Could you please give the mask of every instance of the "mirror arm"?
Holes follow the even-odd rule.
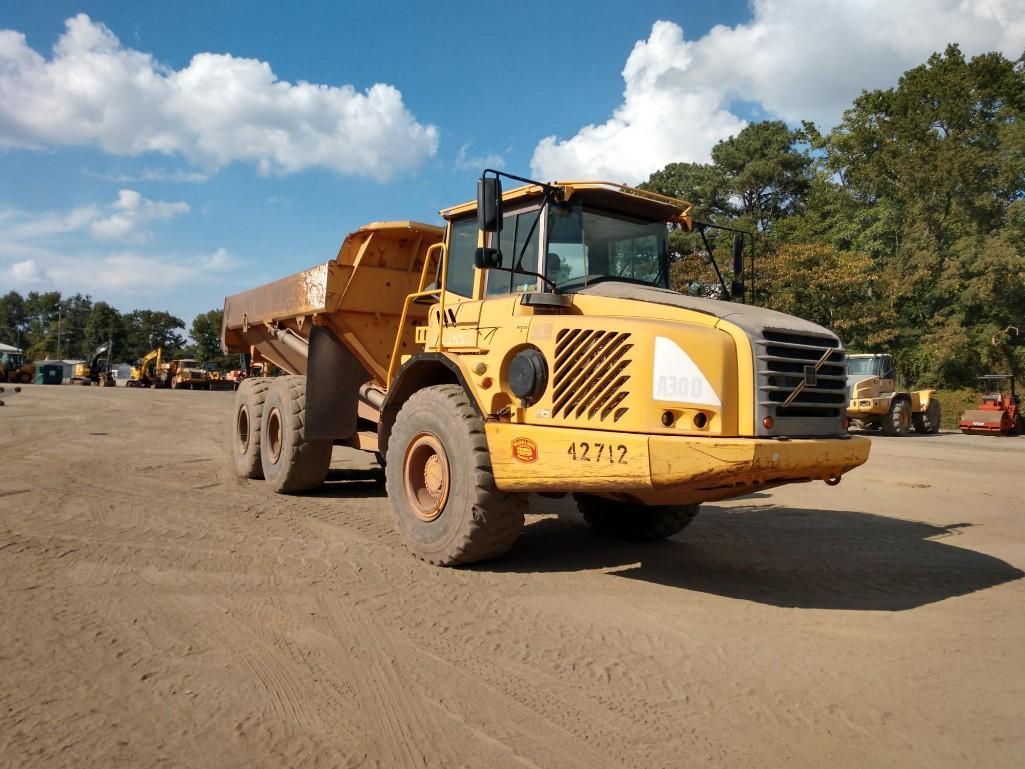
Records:
[[[727,288],[723,277],[715,259],[713,250],[705,234],[705,226],[701,225],[697,228],[708,254],[709,261],[715,272],[720,285],[726,298],[731,300],[732,294]]]
[[[756,237],[754,232],[708,222],[703,222],[695,220],[692,223],[693,227],[703,233],[703,229],[708,228],[716,229],[741,235],[750,239],[751,245],[750,270],[751,304],[757,304],[756,281]]]

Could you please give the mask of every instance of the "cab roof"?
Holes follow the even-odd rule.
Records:
[[[570,200],[577,195],[603,208],[657,220],[678,222],[691,229],[691,212],[694,207],[691,203],[652,192],[609,181],[556,181],[551,185],[561,188],[564,200]],[[528,201],[532,198],[540,198],[544,193],[544,188],[538,184],[528,184],[502,192],[503,204]],[[439,211],[447,221],[476,211],[476,201],[471,201]]]

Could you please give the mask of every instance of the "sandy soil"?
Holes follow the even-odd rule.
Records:
[[[225,460],[225,422],[233,394],[30,386],[0,410],[0,759],[4,767],[581,767],[1021,767],[1025,755],[1025,440],[960,436],[874,440],[872,460],[833,490],[818,482],[706,507],[690,530],[665,543],[641,547],[599,540],[563,502],[531,498],[532,515],[518,545],[501,561],[474,569],[448,570],[426,566],[407,554],[392,529],[384,493],[361,455],[338,450],[329,484],[314,497],[277,497],[233,477]]]

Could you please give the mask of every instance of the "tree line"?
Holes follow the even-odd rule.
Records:
[[[1014,62],[995,52],[966,59],[955,44],[902,75],[895,88],[863,92],[844,113],[839,125],[825,134],[809,121],[796,131],[775,120],[755,123],[714,147],[710,163],[673,163],[653,174],[642,187],[693,201],[696,219],[754,231],[757,241],[758,304],[815,321],[837,332],[850,352],[893,352],[909,384],[946,387],[973,386],[977,375],[996,370],[1025,374],[1025,349],[1003,330],[1013,325],[1025,332],[1025,57]],[[673,232],[669,244],[678,259],[672,267],[673,288],[715,297],[721,290],[708,265],[705,246],[697,233]],[[727,239],[710,229],[706,233],[717,254],[730,254]]]
[[[196,316],[189,330],[190,342],[184,334],[186,322],[168,312],[145,309],[122,313],[109,304],[78,293],[65,297],[59,292],[30,292],[25,295],[12,291],[0,297],[0,341],[23,349],[30,360],[57,359],[88,359],[92,351],[108,340],[112,342],[112,361],[132,363],[157,347],[164,348],[164,356],[191,357],[226,368],[236,367],[236,356],[225,356],[220,349],[221,310],[217,309]]]

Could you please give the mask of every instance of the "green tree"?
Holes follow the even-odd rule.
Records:
[[[94,304],[85,322],[84,331],[84,346],[90,352],[109,340],[112,344],[112,359],[116,361],[131,360],[126,355],[126,334],[124,320],[120,312],[105,302],[100,301]]]
[[[895,88],[862,93],[846,113],[840,125],[825,138],[808,131],[813,145],[822,148],[822,177],[807,208],[818,214],[818,233],[809,221],[796,223],[790,234],[805,233],[838,244],[859,247],[872,255],[874,280],[890,314],[896,351],[917,380],[949,385],[970,385],[981,368],[989,364],[992,331],[1025,318],[1022,270],[1025,245],[1022,203],[1025,191],[1025,77],[1022,66],[992,52],[966,60],[956,45],[903,74]]]
[[[213,309],[195,317],[191,326],[190,334],[195,343],[195,356],[202,361],[213,364],[220,368],[228,368],[235,364],[236,358],[232,356],[225,355],[221,349],[220,340],[223,310],[219,309]]]
[[[58,331],[60,327],[60,308],[61,296],[59,292],[47,292],[41,293],[32,291],[26,295],[24,302],[25,351],[29,358],[36,360],[48,357],[57,359],[59,351],[62,357],[65,349],[58,350]]]
[[[164,348],[165,356],[178,354],[185,345],[185,339],[179,331],[186,327],[183,320],[165,311],[135,310],[124,316],[126,337],[125,358],[130,361],[138,359],[157,347]]]
[[[27,319],[24,299],[18,292],[12,291],[0,297],[0,342],[21,348],[26,345],[25,338],[27,327]]]
[[[764,258],[762,269],[762,303],[771,308],[809,320],[832,330],[840,336],[851,349],[867,349],[889,341],[879,328],[885,329],[885,314],[871,287],[871,260],[866,254],[839,250],[828,244],[783,245]]]
[[[88,359],[93,347],[88,346],[86,338],[86,324],[93,308],[93,303],[90,296],[77,293],[69,297],[62,298],[60,302],[60,310],[59,327],[61,355],[65,358],[82,359]]]
[[[810,176],[812,162],[807,152],[800,146],[804,138],[803,132],[791,130],[782,121],[764,121],[747,125],[739,134],[717,144],[711,151],[713,165],[726,180],[726,185],[731,195],[730,204],[736,215],[750,217],[761,231],[770,230],[775,220],[799,212]]]

